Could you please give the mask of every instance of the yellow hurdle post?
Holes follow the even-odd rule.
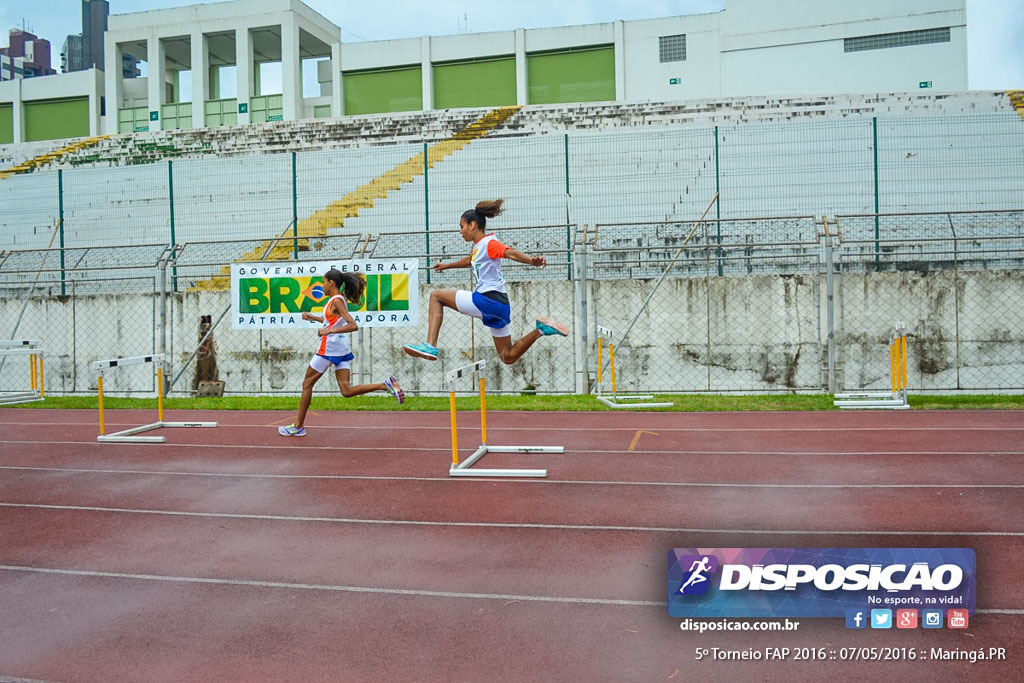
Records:
[[[454,389],[450,388],[449,396],[450,398],[450,415],[451,429],[452,451],[452,462],[453,466],[458,466],[458,458],[457,434],[456,417],[456,401]]]
[[[44,357],[40,355],[39,360],[39,382],[40,396],[45,397],[44,370],[43,368],[44,364]]]
[[[898,375],[896,365],[896,340],[892,340],[889,346],[890,353],[891,379],[891,390],[893,394],[897,392]]]
[[[163,422],[163,392],[162,369],[158,363],[157,370],[158,394],[158,421]]]
[[[596,377],[598,389],[600,391],[602,384],[602,376],[603,354],[603,338],[598,336],[597,345],[598,356],[597,379]]]
[[[104,435],[105,433],[104,413],[103,396],[103,378],[101,374],[98,378],[98,391],[99,411],[100,435]]]
[[[616,388],[616,375],[615,371],[614,348],[613,344],[609,343],[610,363],[611,384],[613,396],[617,393]]]
[[[35,354],[29,354],[30,372],[30,386],[31,390],[35,391],[37,387],[36,380],[36,371]]]
[[[902,369],[901,373],[902,377],[902,384],[901,389],[905,390],[907,386],[907,366],[906,343],[906,336],[905,333],[901,335],[901,361]]]
[[[485,378],[481,376],[479,380],[480,384],[480,396],[481,420],[482,444],[486,446],[487,440],[486,413],[485,382]]]

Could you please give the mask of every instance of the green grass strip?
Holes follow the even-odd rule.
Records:
[[[748,395],[660,394],[653,400],[673,402],[673,407],[647,409],[643,412],[795,411],[834,410],[832,395],[823,394],[777,395]],[[592,396],[566,395],[489,395],[486,400],[490,410],[543,411],[598,411],[619,412],[623,410],[607,408]],[[297,410],[298,396],[227,396],[165,399],[165,408],[171,410]],[[401,407],[392,398],[384,396],[364,396],[347,399],[339,396],[314,395],[311,410],[382,410],[405,411],[448,409],[448,396],[409,397]],[[909,398],[912,409],[943,410],[992,409],[997,410],[1024,409],[1024,395],[913,395]],[[97,409],[97,398],[93,396],[53,396],[37,402],[8,406],[14,408]],[[156,398],[124,398],[104,397],[105,409],[120,409],[157,410]],[[458,409],[471,410],[478,406],[478,396],[458,396]]]

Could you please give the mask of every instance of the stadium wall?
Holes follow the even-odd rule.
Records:
[[[615,354],[620,391],[699,392],[816,392],[824,390],[824,289],[818,275],[758,275],[728,278],[669,278],[660,289],[630,335],[630,343]],[[912,392],[1021,391],[1024,374],[1024,271],[962,271],[845,273],[836,306],[840,388],[889,388],[888,335],[896,321],[906,322],[909,333],[909,386]],[[127,291],[123,293],[30,299],[18,337],[46,339],[46,393],[96,393],[95,377],[88,365],[95,360],[157,352],[157,299],[147,291]],[[539,392],[574,393],[585,387],[578,283],[563,281],[512,283],[514,336],[532,328],[534,316],[549,315],[566,321],[574,331],[569,338],[543,338],[518,364],[490,371],[487,387],[494,392],[519,393],[532,387]],[[421,285],[420,324],[416,327],[368,329],[351,335],[358,356],[354,366],[357,381],[376,381],[393,373],[410,392],[444,393],[444,371],[471,358],[495,358],[488,331],[467,317],[448,312],[441,334],[442,361],[431,363],[409,358],[400,349],[401,344],[424,340],[426,332],[426,301],[433,286]],[[216,331],[208,347],[216,354],[217,375],[234,394],[297,394],[316,339],[312,332],[232,330],[228,319]],[[597,321],[621,332],[650,292],[651,280],[617,280],[597,283],[590,301],[588,373],[592,381],[596,371],[594,348]],[[175,374],[196,348],[201,316],[218,317],[229,301],[227,292],[191,292],[171,295],[169,334]],[[152,379],[126,373],[108,375],[104,387],[111,393],[153,393]],[[15,297],[0,299],[0,321],[15,321],[24,301]],[[19,370],[11,364],[0,377],[0,389],[17,388]],[[196,370],[194,362],[175,386],[175,392],[190,391]],[[65,320],[61,337],[52,335],[53,320]],[[337,393],[330,382],[320,382],[318,393]]]

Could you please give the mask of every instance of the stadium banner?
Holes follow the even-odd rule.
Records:
[[[898,609],[924,610],[937,609],[964,611],[973,616],[976,606],[976,559],[974,550],[963,548],[674,548],[668,552],[667,593],[668,613],[674,617],[845,617],[850,612],[885,612]]]
[[[323,323],[302,320],[302,312],[308,312],[322,315],[324,305],[328,299],[323,290],[323,274],[333,268],[345,273],[359,273],[366,277],[367,287],[359,304],[349,304],[349,311],[360,327],[390,327],[413,326],[418,323],[419,298],[418,293],[418,260],[414,258],[398,259],[367,259],[303,262],[274,262],[236,263],[231,265],[231,289],[233,329],[306,329],[318,327]]]

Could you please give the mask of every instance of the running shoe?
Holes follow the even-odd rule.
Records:
[[[422,344],[408,345],[404,345],[403,349],[408,355],[433,361],[436,361],[438,357],[438,348],[427,343],[420,343]]]
[[[566,337],[569,335],[569,328],[563,324],[546,317],[538,317],[536,320],[536,328],[543,336],[548,336],[557,334]]]
[[[396,399],[399,404],[404,403],[405,395],[398,383],[395,377],[392,376],[385,379],[384,382],[387,393]]]
[[[278,429],[280,435],[285,436],[303,437],[306,436],[306,431],[304,427],[300,428],[296,428],[294,424],[280,427]]]

